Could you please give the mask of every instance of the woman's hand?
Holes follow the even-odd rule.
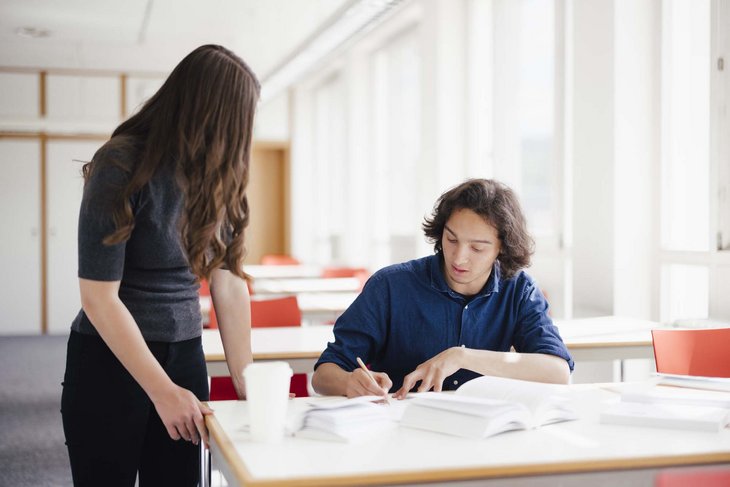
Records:
[[[404,399],[407,393],[421,380],[421,383],[417,390],[419,392],[425,392],[432,389],[437,392],[441,391],[444,380],[462,368],[461,361],[463,351],[463,347],[452,347],[438,354],[420,365],[412,372],[404,377],[403,384],[401,388],[392,396],[397,399]]]
[[[157,398],[153,399],[153,403],[168,433],[173,440],[183,439],[192,442],[197,445],[202,437],[204,444],[208,445],[208,434],[204,419],[205,415],[212,414],[213,410],[200,402],[192,392],[173,383],[171,388]]]

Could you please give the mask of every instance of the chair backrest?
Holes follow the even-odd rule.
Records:
[[[367,269],[363,268],[347,267],[323,267],[321,277],[326,278],[339,278],[356,277],[357,273],[367,272]]]
[[[282,254],[266,254],[261,257],[260,262],[263,265],[300,265],[301,263],[299,260],[291,256]]]
[[[364,268],[350,267],[325,267],[322,271],[321,277],[326,278],[346,278],[353,277],[358,279],[360,283],[359,288],[360,292],[371,275],[368,269]]]
[[[282,297],[258,300],[251,300],[251,327],[271,327],[294,326],[300,326],[302,318],[296,295]]]
[[[652,338],[657,372],[661,373],[713,377],[730,377],[730,328],[716,328],[714,329],[682,329],[652,330]]]

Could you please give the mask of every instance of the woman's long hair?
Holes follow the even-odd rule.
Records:
[[[242,265],[245,254],[244,232],[249,220],[248,200],[246,194],[254,114],[259,95],[260,85],[251,69],[234,53],[218,45],[204,45],[194,50],[178,64],[162,86],[143,106],[140,111],[118,126],[107,145],[140,154],[130,168],[121,168],[129,173],[129,182],[120,193],[112,211],[116,230],[104,239],[104,244],[112,245],[127,240],[135,227],[130,198],[147,184],[158,169],[168,164],[174,164],[177,181],[186,197],[180,223],[181,240],[193,273],[201,278],[210,278],[211,271],[224,265],[237,276],[244,277]],[[82,169],[87,181],[95,167],[93,160]]]
[[[442,253],[442,237],[445,225],[455,210],[464,209],[472,210],[497,229],[501,245],[501,251],[497,258],[504,279],[510,279],[521,269],[529,266],[534,249],[534,241],[527,231],[527,224],[516,194],[507,186],[494,180],[484,179],[469,179],[446,192],[437,200],[431,217],[424,220],[423,227],[425,235],[434,246],[435,253]]]

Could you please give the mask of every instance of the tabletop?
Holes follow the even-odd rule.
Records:
[[[217,401],[214,415],[206,418],[210,433],[212,465],[223,473],[230,485],[332,485],[348,485],[461,481],[471,479],[504,478],[529,475],[534,476],[610,470],[720,463],[730,463],[730,430],[724,429],[718,433],[600,424],[598,418],[601,410],[620,399],[615,387],[605,388],[595,384],[571,386],[572,399],[580,414],[580,419],[529,430],[509,432],[485,439],[474,440],[400,427],[356,444],[330,442],[288,437],[278,444],[259,444],[251,441],[247,429],[248,416],[246,401]],[[312,398],[297,398],[290,402],[290,415],[300,414]]]

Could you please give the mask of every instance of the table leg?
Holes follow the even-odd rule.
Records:
[[[211,480],[210,461],[210,453],[209,451],[201,440],[200,444],[199,455],[200,472],[199,481],[199,487],[210,487]]]

